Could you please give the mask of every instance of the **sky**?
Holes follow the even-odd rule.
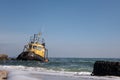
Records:
[[[120,58],[120,0],[0,0],[0,53],[4,53],[9,55],[11,57],[16,57],[22,52],[24,45],[28,43],[29,41],[30,36],[36,33],[42,32],[42,37],[44,37],[46,43],[46,47],[48,48],[49,57],[63,57],[94,58]]]

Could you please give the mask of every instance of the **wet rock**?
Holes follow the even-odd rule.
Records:
[[[107,75],[112,76],[120,76],[120,62],[115,62],[101,61],[96,61],[94,65],[94,69],[93,70],[92,75],[101,76],[109,76]]]
[[[4,54],[0,54],[0,60],[8,60],[8,55]]]
[[[0,70],[0,80],[7,80],[8,72],[9,71],[4,70]]]

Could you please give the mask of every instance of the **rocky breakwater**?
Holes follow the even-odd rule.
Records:
[[[0,80],[7,80],[8,72],[9,71],[4,70],[0,70]],[[8,60],[8,55],[4,54],[0,54],[0,61]]]
[[[102,61],[96,61],[94,65],[94,69],[93,70],[92,75],[101,76],[120,76],[120,62],[116,62]]]
[[[0,60],[8,60],[8,55],[4,54],[0,54]]]

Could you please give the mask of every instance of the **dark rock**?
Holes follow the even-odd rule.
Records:
[[[16,58],[10,58],[10,60],[16,60]]]
[[[120,62],[115,62],[101,61],[96,61],[94,65],[94,69],[93,70],[92,75],[101,76],[107,76],[105,75],[114,76],[120,76]]]
[[[0,54],[0,60],[8,60],[8,55],[4,54]]]

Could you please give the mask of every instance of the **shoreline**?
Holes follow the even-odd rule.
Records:
[[[61,73],[53,73],[55,74],[51,73],[43,72],[27,71],[15,70],[9,70],[5,69],[7,70],[0,70],[0,80],[120,80],[120,77],[114,76],[97,76],[85,75],[87,76],[83,75],[70,75],[68,74],[69,75],[62,74],[61,76]]]
[[[42,63],[35,61],[21,61],[13,60],[5,61],[1,61],[0,68],[0,70],[5,70],[9,72],[8,77],[7,75],[7,80],[120,80],[120,77],[114,76],[98,76],[92,75],[91,77],[91,74],[93,70],[94,62],[98,60],[102,60],[100,59],[67,59],[67,58],[65,59],[61,58],[59,59],[55,58],[51,58],[49,63]],[[110,59],[109,60],[113,61],[116,61],[116,59]],[[109,59],[102,59],[103,60],[107,60]],[[118,58],[117,60],[119,60]],[[112,73],[114,73],[113,71]]]
[[[14,70],[15,71],[11,70],[7,70],[9,71],[8,78],[7,80],[120,80],[120,77],[114,76],[98,76],[84,75],[68,75],[70,74],[67,75],[59,73],[49,73],[45,72],[47,73],[43,72],[38,72],[32,71],[28,71]]]

